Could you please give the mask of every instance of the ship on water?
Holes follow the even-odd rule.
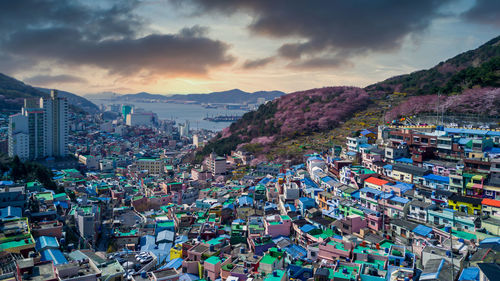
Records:
[[[214,122],[233,122],[238,120],[241,119],[242,116],[230,115],[217,115],[219,116],[214,116],[210,117],[208,116],[203,119],[209,121]]]

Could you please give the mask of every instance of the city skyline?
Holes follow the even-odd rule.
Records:
[[[364,86],[393,76],[431,67],[438,61],[442,61],[466,50],[475,48],[498,35],[500,5],[495,1],[422,1],[402,4],[398,1],[380,1],[375,4],[364,1],[353,2],[331,1],[304,4],[300,1],[229,1],[95,1],[47,1],[9,1],[1,4],[2,26],[0,45],[2,63],[0,71],[33,85],[70,91],[80,95],[105,91],[123,93],[146,92],[166,94],[173,93],[201,93],[238,88],[248,91],[267,90],[279,90],[290,92],[318,87],[340,85]]]

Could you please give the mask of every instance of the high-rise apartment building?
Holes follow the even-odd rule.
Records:
[[[67,100],[63,98],[59,98],[57,90],[52,90],[51,94],[49,98],[40,98],[40,106],[46,111],[46,139],[45,137],[47,152],[47,156],[63,157],[68,154],[67,145],[69,131],[68,130],[68,105]]]
[[[30,160],[43,158],[49,156],[63,157],[67,155],[68,124],[68,107],[66,99],[58,98],[57,91],[53,90],[49,98],[33,99],[26,99],[24,105],[20,113],[10,116],[9,123],[9,131],[8,152],[11,157],[17,156],[23,160]]]

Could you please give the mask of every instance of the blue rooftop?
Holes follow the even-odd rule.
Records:
[[[240,206],[247,206],[245,205],[253,206],[254,202],[253,203],[253,198],[252,198],[248,196],[242,196],[238,198],[239,207]]]
[[[424,225],[419,224],[413,231],[416,234],[421,236],[426,237],[432,232],[432,228],[428,227]]]
[[[361,189],[358,191],[368,193],[368,192],[370,193],[374,193],[372,194],[378,195],[382,194],[382,191],[369,187],[365,187]]]
[[[309,224],[304,224],[306,225],[303,225],[300,229],[302,232],[307,233],[315,229],[317,229],[317,227],[313,225]]]
[[[449,183],[449,177],[442,176],[433,174],[427,174],[429,175],[425,175],[423,178],[430,181],[436,181],[440,182]]]
[[[360,134],[364,136],[368,134],[373,134],[373,132],[367,129],[365,129],[361,131]]]
[[[59,244],[56,238],[55,237],[47,236],[41,236],[36,239],[36,243],[35,247],[37,251],[39,251],[48,248],[59,248]]]
[[[18,218],[22,217],[22,209],[18,207],[15,207],[10,206],[0,209],[0,219],[3,220]]]
[[[307,250],[302,247],[295,244],[291,244],[284,249],[286,253],[287,253],[295,259],[301,259],[307,257]]]
[[[479,277],[480,271],[478,267],[471,267],[463,269],[463,270],[458,280],[461,281],[479,281]]]
[[[410,158],[396,158],[398,159],[394,159],[394,161],[400,163],[413,164],[413,160]]]
[[[64,264],[68,262],[67,260],[59,249],[48,249],[41,252],[41,261],[53,261],[54,265]]]
[[[405,204],[409,202],[411,200],[408,200],[408,199],[397,196],[395,196],[389,199],[392,201],[397,202],[403,204]]]

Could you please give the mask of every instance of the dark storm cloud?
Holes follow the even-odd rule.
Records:
[[[84,79],[76,76],[62,74],[64,75],[38,75],[30,77],[24,80],[28,83],[36,85],[48,85],[52,84],[73,83],[84,83],[88,82]]]
[[[500,1],[496,0],[476,0],[475,5],[469,10],[462,14],[463,18],[472,22],[483,24],[489,24],[500,28]]]
[[[23,55],[40,60],[47,59],[53,60],[61,64],[74,65],[84,64],[97,66],[108,70],[112,73],[127,75],[142,70],[146,70],[154,74],[156,72],[175,74],[205,74],[211,66],[217,66],[233,62],[234,58],[226,54],[228,47],[225,43],[200,36],[199,28],[195,26],[194,30],[184,29],[178,34],[157,35],[155,34],[136,39],[131,38],[115,39],[108,39],[97,42],[83,39],[82,34],[76,30],[65,28],[56,28],[40,30],[27,30],[12,34],[9,39],[4,45],[4,49],[10,53]]]
[[[264,58],[253,60],[246,60],[243,65],[243,68],[246,69],[253,69],[266,66],[268,64],[274,61],[276,59],[273,57],[266,57],[268,58]]]
[[[51,61],[70,66],[91,65],[105,69],[114,74],[132,74],[144,70],[151,74],[190,75],[188,74],[202,75],[208,72],[210,68],[232,63],[235,59],[227,53],[229,46],[223,42],[211,39],[207,35],[207,28],[198,26],[183,29],[176,34],[159,34],[141,35],[148,29],[145,21],[133,12],[140,1],[98,1],[91,7],[84,4],[89,2],[45,0],[22,0],[18,1],[0,1],[0,52],[9,57],[22,57],[26,60],[31,60],[33,65],[43,61]]]
[[[428,27],[433,19],[440,16],[438,9],[448,0],[426,0],[412,1],[390,0],[352,0],[348,1],[340,0],[307,1],[299,0],[251,0],[247,1],[239,0],[192,0],[188,2],[199,12],[214,12],[223,14],[227,13],[244,12],[254,17],[249,29],[254,33],[270,37],[300,39],[297,43],[284,44],[278,51],[279,56],[294,60],[306,60],[303,65],[312,65],[317,63],[311,63],[323,58],[331,59],[331,55],[339,53],[354,56],[372,51],[379,52],[387,52],[399,48],[406,37],[420,33]],[[340,57],[332,60],[343,61],[348,57]],[[184,1],[173,1],[180,5],[186,5]]]

